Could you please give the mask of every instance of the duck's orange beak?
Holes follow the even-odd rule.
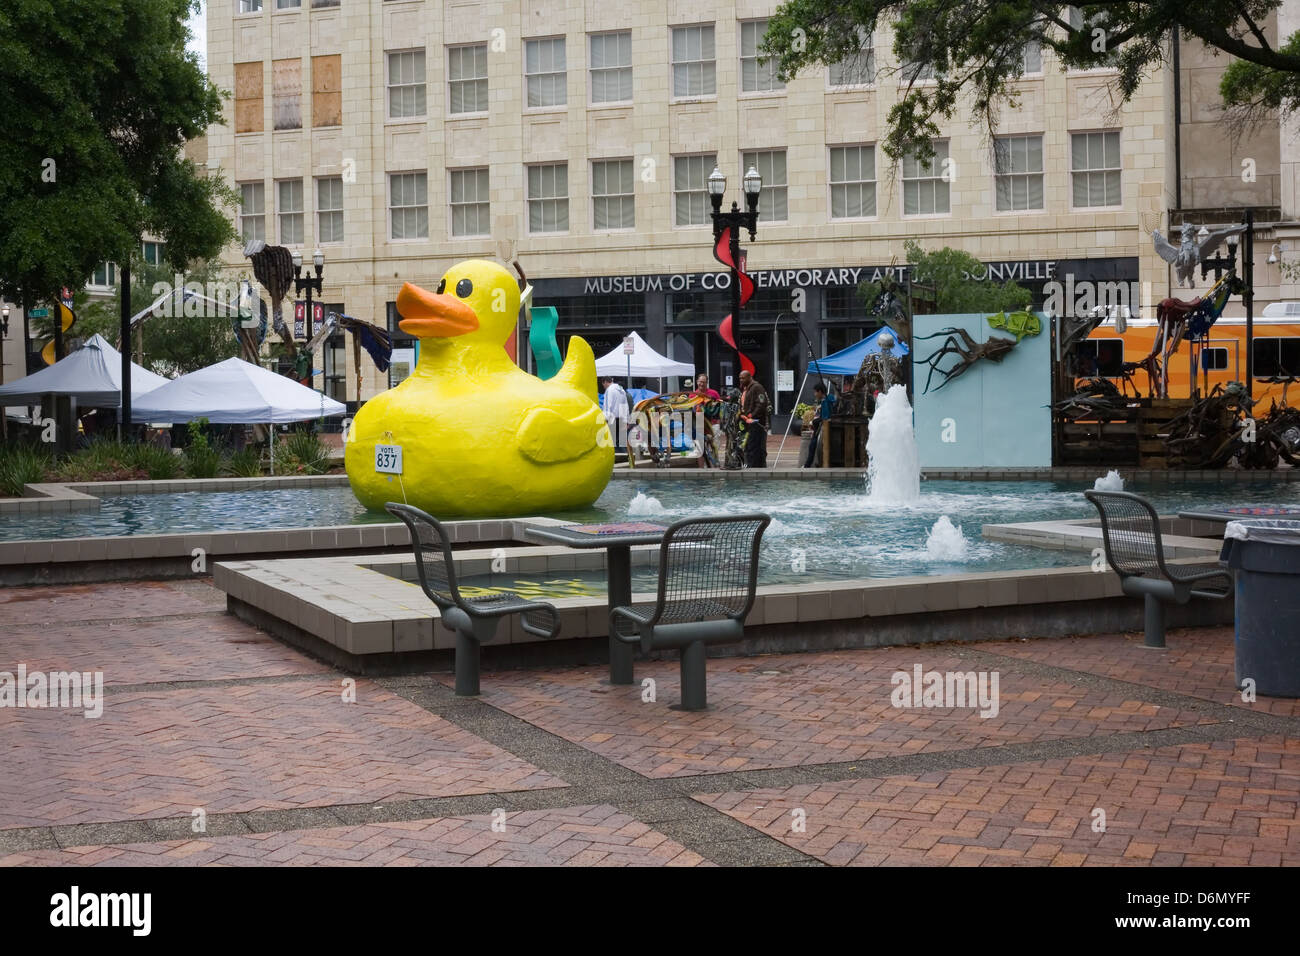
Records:
[[[437,337],[451,337],[471,332],[479,328],[479,322],[472,308],[460,299],[450,295],[433,293],[406,282],[397,295],[396,308],[402,319],[399,323],[401,330],[418,338]]]

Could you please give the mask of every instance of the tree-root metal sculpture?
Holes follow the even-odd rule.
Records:
[[[928,394],[933,376],[937,370],[942,377],[942,382],[935,390],[939,390],[969,369],[976,362],[984,358],[999,364],[1017,344],[1017,340],[1000,337],[991,337],[982,343],[976,343],[964,329],[951,327],[927,336],[917,336],[916,341],[947,336],[939,349],[920,361],[930,367],[924,392]],[[959,362],[947,370],[939,367],[944,357],[951,354],[959,356]]]

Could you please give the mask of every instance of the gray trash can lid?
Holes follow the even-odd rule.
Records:
[[[1227,522],[1224,534],[1225,539],[1231,539],[1263,543],[1288,545],[1300,547],[1300,520],[1289,520],[1273,518],[1255,518]]]

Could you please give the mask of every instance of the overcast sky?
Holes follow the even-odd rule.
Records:
[[[206,69],[206,22],[205,18],[206,0],[202,1],[199,12],[195,14],[187,21],[192,37],[188,48],[199,55],[200,61]]]

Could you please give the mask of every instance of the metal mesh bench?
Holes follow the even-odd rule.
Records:
[[[1125,594],[1143,597],[1145,602],[1145,647],[1165,648],[1165,603],[1187,604],[1193,597],[1223,599],[1232,592],[1232,577],[1217,562],[1188,564],[1168,564],[1165,559],[1158,515],[1149,501],[1131,492],[1084,491],[1086,498],[1097,508],[1101,518],[1105,554],[1108,564],[1121,577],[1121,586]]]
[[[500,592],[480,597],[466,598],[459,592],[449,539],[441,523],[426,513],[408,505],[391,502],[385,508],[405,523],[409,529],[420,582],[425,593],[439,609],[444,626],[456,633],[455,666],[455,693],[459,696],[474,696],[480,693],[480,645],[492,641],[502,618],[517,613],[521,615],[521,627],[527,633],[544,638],[553,638],[559,634],[561,624],[554,605],[524,598],[512,592]]]
[[[680,650],[681,704],[683,710],[703,710],[707,705],[705,660],[707,645],[739,642],[743,637],[744,621],[755,601],[758,555],[762,535],[772,518],[758,513],[734,516],[687,519],[671,525],[664,535],[660,550],[657,597],[654,605],[614,607],[610,613],[611,635],[628,644],[639,644],[644,652],[671,648]]]

